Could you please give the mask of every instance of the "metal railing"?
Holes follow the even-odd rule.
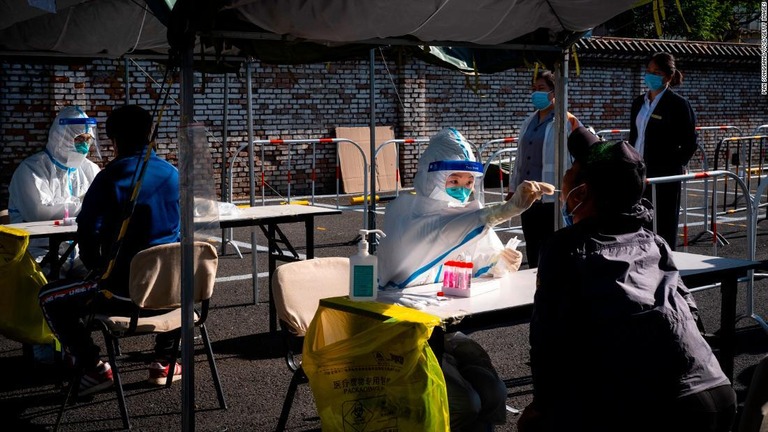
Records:
[[[483,176],[485,176],[491,164],[495,159],[499,158],[499,186],[500,192],[498,193],[499,197],[499,201],[503,201],[509,190],[505,193],[503,177],[504,174],[501,168],[501,154],[510,153],[510,165],[517,152],[517,147],[511,147],[509,148],[503,148],[493,153],[483,166]],[[510,189],[511,187],[511,180],[512,172],[511,168],[508,174],[509,179],[508,183]],[[489,193],[491,192],[486,192],[483,190],[484,193]],[[495,192],[490,194],[496,194]]]
[[[768,189],[768,181],[762,181],[757,188],[755,195],[751,199],[751,205],[753,217],[749,226],[752,234],[749,252],[750,254],[749,259],[754,261],[757,260],[757,225],[759,221],[759,209],[764,206],[760,204],[761,198]],[[768,332],[768,324],[761,316],[756,313],[754,303],[754,281],[756,276],[763,278],[768,277],[768,274],[758,274],[750,270],[747,292],[747,306],[745,315],[753,319],[762,327],[764,331]],[[768,178],[763,178],[763,180],[767,180]]]
[[[768,135],[759,135],[755,136],[731,137],[722,139],[718,144],[715,151],[715,157],[714,170],[721,169],[720,164],[720,155],[724,155],[725,163],[723,168],[731,172],[731,165],[735,166],[735,170],[738,177],[746,183],[748,190],[751,183],[751,179],[756,172],[757,174],[759,187],[760,175],[763,169],[766,155],[765,150],[765,146],[768,141]],[[735,210],[737,208],[739,199],[738,188],[734,184],[734,199],[732,204]],[[728,182],[726,177],[725,182],[725,198],[723,201],[723,212],[727,209]],[[753,166],[755,162],[754,157],[754,144],[759,144],[757,163],[757,168]],[[736,152],[732,151],[731,146],[736,146]],[[740,198],[746,198],[745,194]]]
[[[652,204],[656,205],[656,184],[667,183],[686,182],[690,180],[698,180],[703,179],[707,181],[711,179],[715,180],[720,177],[729,178],[733,179],[745,195],[751,199],[746,183],[731,171],[717,170],[713,171],[685,174],[670,176],[647,178],[645,183],[651,186]],[[713,201],[710,212],[710,228],[713,234],[713,254],[717,255],[718,238],[717,227],[717,214],[716,210],[717,200],[717,192],[715,187],[712,199]],[[752,238],[752,233],[750,229],[753,213],[751,205],[744,209],[747,213],[748,227],[748,251],[751,246]],[[688,241],[688,237],[687,220],[684,220],[683,235],[683,246],[687,251]],[[654,233],[657,228],[657,221],[654,217],[653,226]],[[704,200],[709,199],[705,195]]]
[[[483,161],[483,155],[485,151],[493,148],[497,144],[501,144],[506,145],[502,148],[509,148],[508,144],[516,143],[519,139],[516,137],[504,137],[506,138],[493,139],[485,142],[479,146],[476,150],[477,160],[482,163]]]
[[[368,229],[368,211],[369,187],[368,183],[369,173],[369,166],[363,150],[357,142],[344,138],[317,138],[315,139],[288,139],[254,140],[252,144],[261,146],[261,177],[262,205],[266,204],[264,191],[267,185],[265,178],[264,163],[264,145],[285,145],[289,146],[287,162],[287,201],[291,203],[292,173],[292,156],[291,147],[295,145],[311,144],[312,148],[310,181],[311,185],[311,203],[315,205],[316,165],[316,144],[334,144],[336,148],[336,170],[335,174],[336,190],[336,208],[339,208],[340,186],[340,162],[338,149],[340,144],[348,143],[354,146],[359,151],[363,164],[363,228]],[[233,172],[232,168],[243,150],[250,145],[245,143],[240,146],[230,159],[228,171],[229,200],[232,196],[232,184]]]
[[[630,129],[603,129],[596,132],[596,135],[602,139],[604,139],[605,135],[621,135],[623,140],[625,135],[627,140],[628,139],[628,135],[630,131]]]
[[[395,139],[386,141],[380,144],[375,150],[374,157],[377,157],[382,149],[390,145],[394,145],[395,149],[395,174],[396,178],[395,187],[395,196],[399,196],[400,184],[401,177],[400,176],[400,144],[418,144],[417,156],[421,156],[421,145],[429,142],[429,138],[412,138],[410,139]]]

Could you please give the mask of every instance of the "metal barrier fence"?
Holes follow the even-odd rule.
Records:
[[[401,144],[418,144],[417,152],[417,156],[420,156],[422,151],[421,148],[422,144],[429,142],[429,138],[417,138],[413,139],[395,139],[386,141],[380,144],[375,150],[374,157],[377,157],[380,151],[388,145],[395,145],[395,162],[396,166],[395,171],[396,178],[395,189],[395,197],[399,196],[400,182],[401,178],[400,173],[400,164],[399,149]]]
[[[697,151],[691,159],[687,167],[689,170],[704,171],[709,170],[707,144],[711,141],[711,146],[714,150],[715,143],[724,138],[723,134],[736,134],[741,135],[741,131],[738,127],[727,125],[722,125],[718,126],[700,126],[695,128],[697,132]],[[618,135],[618,139],[629,140],[630,129],[601,129],[595,133],[604,140],[607,136]],[[710,133],[715,133],[711,140],[709,138]]]
[[[766,133],[767,131],[768,133],[768,124],[757,126],[754,132],[754,135],[761,135]]]
[[[498,172],[499,188],[500,192],[497,193],[493,192],[490,194],[498,194],[502,201],[506,194],[504,190],[504,180],[503,159],[498,157],[505,153],[509,153],[508,166],[508,185],[511,181],[512,173],[516,155],[517,147],[512,147],[506,146],[494,151],[484,164],[483,174],[483,178],[486,179],[489,168],[494,159],[499,158]],[[477,151],[477,160],[482,163],[484,159],[483,154],[487,151],[491,150],[498,145],[507,145],[517,143],[518,137],[504,137],[506,138],[494,139],[487,141],[480,146]],[[483,194],[488,193],[483,189]]]
[[[735,167],[736,175],[746,183],[748,188],[751,184],[751,179],[756,173],[758,178],[758,186],[760,179],[760,175],[763,169],[766,156],[765,151],[765,146],[768,141],[768,135],[760,135],[756,136],[723,138],[716,147],[714,169],[716,170],[721,169],[720,165],[721,155],[725,161],[723,169],[728,171],[732,171],[731,165]],[[735,210],[738,206],[739,196],[737,186],[734,184],[734,199],[732,204]],[[728,182],[726,177],[725,182],[725,198],[723,201],[723,211],[727,211]],[[757,158],[755,158],[754,145],[758,144]],[[736,147],[736,152],[732,151],[732,147]],[[746,198],[745,194],[740,198]]]
[[[716,180],[721,177],[726,178],[731,178],[747,197],[750,197],[749,190],[745,182],[731,171],[716,170],[714,171],[650,178],[646,179],[646,184],[651,186],[652,190],[652,201],[655,207],[656,195],[656,185],[662,183],[670,183],[681,182],[685,183],[690,180]],[[715,187],[712,197],[712,204],[709,217],[711,218],[709,228],[713,236],[712,246],[713,248],[713,255],[717,255],[717,249],[719,236],[717,230],[717,221],[718,213],[716,212],[717,200],[717,191]],[[754,241],[754,237],[750,227],[753,216],[753,212],[751,206],[744,209],[747,213],[748,229],[748,251]],[[688,235],[687,214],[683,221],[683,246],[687,251],[688,243]],[[653,228],[655,233],[657,226],[656,219],[654,219]],[[708,200],[706,196],[703,199]],[[705,221],[705,229],[707,228]]]
[[[360,153],[363,164],[363,228],[367,229],[368,218],[367,217],[368,207],[367,203],[369,192],[368,178],[369,168],[363,149],[354,141],[343,138],[319,138],[315,139],[299,139],[285,140],[281,139],[263,140],[254,140],[253,145],[260,145],[262,166],[261,173],[262,206],[266,204],[265,193],[266,182],[264,168],[264,145],[287,145],[289,148],[287,162],[287,201],[291,202],[292,174],[292,157],[291,146],[307,144],[311,144],[312,148],[310,181],[311,185],[311,203],[315,205],[316,163],[316,144],[334,144],[336,148],[336,170],[335,174],[336,190],[336,207],[339,208],[340,185],[340,163],[338,149],[339,144],[347,143],[353,145]],[[244,142],[232,156],[228,165],[229,200],[232,200],[232,169],[241,152],[250,144]]]
[[[768,177],[763,177],[753,197],[751,197],[751,205],[753,217],[750,224],[750,228],[753,235],[750,249],[749,250],[750,254],[749,259],[754,261],[757,260],[757,225],[759,221],[759,209],[765,206],[761,204],[761,197],[765,194],[768,189]],[[747,292],[747,299],[746,316],[753,319],[768,333],[768,323],[760,316],[755,312],[754,301],[754,283],[755,277],[766,278],[768,274],[758,274],[750,270]],[[765,219],[768,218],[768,212]]]
[[[516,137],[504,137],[506,138],[493,139],[485,142],[479,146],[476,150],[477,160],[482,163],[484,159],[483,155],[487,151],[491,151],[498,144],[502,144],[502,149],[509,148],[509,144],[516,143],[519,139]]]
[[[606,135],[620,135],[620,139],[625,140],[629,140],[629,135],[630,129],[604,129],[596,132],[596,135],[604,140]]]
[[[652,178],[646,180],[653,188],[652,195],[655,202],[655,185],[661,183],[667,183],[681,181],[686,182],[693,179],[716,179],[720,177],[729,178],[734,181],[748,200],[748,204],[745,209],[747,222],[747,259],[755,261],[756,257],[757,216],[760,208],[759,198],[768,186],[768,182],[763,181],[759,187],[754,199],[750,194],[746,183],[732,171],[710,171],[691,174]],[[753,319],[768,333],[768,323],[754,311],[754,288],[755,272],[751,269],[745,278],[740,279],[740,282],[746,282],[746,289],[745,304],[747,312],[745,316]],[[716,187],[713,194],[712,219],[712,230],[717,235],[717,215],[715,211],[717,191]],[[719,283],[707,286],[692,288],[691,293],[719,286]],[[717,236],[713,236],[713,255],[717,255]],[[684,226],[684,239],[687,233],[687,226]],[[687,243],[683,242],[687,251]],[[654,232],[656,227],[654,220]]]
[[[715,126],[699,126],[695,127],[696,133],[697,150],[691,158],[687,166],[688,170],[702,171],[706,171],[711,168],[708,161],[712,159],[708,156],[714,153],[717,145],[722,139],[741,135],[742,133],[738,127],[729,125],[719,125]]]
[[[701,126],[694,128],[697,132],[696,139],[697,150],[696,151],[686,165],[686,172],[697,171],[705,172],[710,170],[707,148],[707,141],[704,137],[712,133],[715,139],[720,135],[741,131],[735,126],[723,125],[720,126]],[[684,219],[687,221],[688,211],[693,210],[703,210],[704,218],[704,226],[708,227],[708,220],[710,212],[710,205],[709,200],[705,199],[701,207],[688,207],[688,198],[687,181],[682,184],[683,208]],[[713,240],[718,242],[722,245],[728,244],[727,240],[722,236],[706,228],[705,230],[694,238],[692,242],[698,241],[704,234],[708,234],[712,236]],[[710,184],[708,180],[704,180],[704,197],[708,196]]]
[[[715,147],[714,139],[718,142],[722,139],[724,134],[740,134],[741,130],[737,127],[729,125],[720,125],[718,126],[700,126],[696,127],[697,136],[696,140],[697,150],[691,158],[686,166],[686,172],[697,171],[705,172],[710,170],[708,151],[707,147]],[[697,210],[702,210],[705,217],[704,225],[707,226],[710,212],[708,200],[704,200],[703,206],[697,207],[688,207],[688,203],[687,182],[683,182],[682,189],[683,219],[687,221],[688,211]],[[604,129],[595,133],[605,140],[605,136],[617,135],[622,139],[628,140],[630,129]],[[727,244],[727,240],[708,230],[697,235],[692,241],[696,241],[705,234],[709,233],[722,244]],[[704,196],[709,195],[709,181],[704,181]],[[717,165],[713,169],[718,169]]]
[[[509,153],[510,167],[517,153],[517,147],[511,147],[507,148],[503,148],[493,153],[483,166],[483,176],[485,176],[493,160],[499,158],[499,192],[494,194],[499,194],[499,201],[503,201],[505,196],[510,190],[505,191],[503,178],[504,174],[502,168],[502,162],[500,157],[502,154]],[[508,184],[511,189],[511,183],[512,169],[510,169],[508,173],[509,180]],[[483,194],[490,193],[483,190]]]

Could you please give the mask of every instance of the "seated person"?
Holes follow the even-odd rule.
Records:
[[[45,311],[52,329],[85,372],[80,385],[80,394],[88,394],[108,387],[113,383],[110,365],[100,360],[99,352],[81,318],[94,311],[115,315],[130,315],[130,303],[128,291],[128,280],[131,260],[138,252],[152,246],[180,241],[180,229],[179,178],[177,169],[152,151],[131,218],[111,272],[102,279],[100,286],[110,294],[97,296],[92,305],[71,305]],[[111,162],[95,178],[83,201],[82,209],[78,217],[78,240],[81,246],[81,257],[87,268],[101,274],[107,269],[124,216],[125,208],[130,199],[137,172],[141,167],[152,127],[151,114],[137,106],[127,105],[114,110],[107,120],[106,131],[109,138],[113,140],[117,150],[117,158]],[[156,335],[156,361],[150,364],[149,382],[160,385],[165,385],[169,369],[168,358],[176,358],[171,351],[177,331]],[[181,378],[181,365],[177,363],[172,382]]]
[[[553,194],[551,185],[526,181],[519,188],[512,201],[492,207],[485,207],[477,200],[469,201],[477,177],[482,176],[482,164],[476,162],[470,145],[458,131],[452,128],[443,130],[434,136],[419,160],[419,168],[414,181],[417,195],[403,194],[387,206],[383,228],[385,235],[378,250],[379,286],[401,288],[442,281],[442,263],[461,254],[470,257],[474,265],[474,276],[493,274],[499,276],[509,271],[517,271],[523,254],[513,249],[505,249],[492,227],[522,212],[545,192]],[[473,340],[459,333],[446,334],[442,366],[447,386],[452,431],[487,430],[491,424],[504,424],[506,417],[506,387],[497,374],[485,350]]]
[[[99,170],[99,166],[87,159],[90,148],[95,147],[98,155],[96,120],[88,117],[78,106],[67,106],[59,112],[50,128],[47,144],[43,151],[28,157],[22,161],[13,174],[9,187],[9,215],[11,223],[42,221],[76,217],[80,210],[82,199]],[[44,239],[30,241],[29,252],[39,263],[47,253],[48,241]],[[84,276],[81,264],[76,261],[74,254],[61,271],[73,276]],[[63,243],[60,253],[65,253],[69,245]]]
[[[697,308],[692,296],[681,280],[669,247],[662,238],[643,227],[653,216],[642,199],[645,182],[645,165],[640,155],[626,142],[603,142],[583,128],[578,128],[569,136],[568,148],[575,161],[564,177],[561,200],[566,227],[556,232],[542,251],[530,335],[534,398],[517,423],[520,432],[557,431],[669,431],[724,432],[729,430],[736,411],[736,396],[712,351],[701,335],[696,322]]]

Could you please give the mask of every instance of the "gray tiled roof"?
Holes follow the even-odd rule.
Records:
[[[579,40],[575,45],[577,55],[592,58],[617,59],[631,59],[646,58],[654,53],[662,51],[671,53],[677,58],[693,61],[710,61],[714,59],[722,61],[741,63],[757,63],[760,59],[760,46],[756,44],[735,43],[727,42],[709,42],[674,40],[640,39],[596,36]]]

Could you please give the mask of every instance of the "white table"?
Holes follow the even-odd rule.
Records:
[[[219,220],[220,228],[225,229],[239,227],[259,226],[268,241],[269,265],[268,275],[270,283],[278,261],[283,261],[287,262],[300,260],[300,256],[278,225],[292,223],[305,223],[306,259],[314,258],[314,217],[321,216],[340,214],[341,210],[310,206],[287,204],[289,205],[279,205],[239,208],[237,213],[233,215],[222,216]],[[277,321],[272,290],[269,289],[269,329],[272,334],[277,331]],[[254,243],[251,259],[254,303],[256,303],[258,297],[256,248]]]
[[[491,326],[505,326],[529,322],[532,313],[536,282],[537,269],[518,271],[499,280],[499,289],[468,298],[452,297],[438,306],[428,305],[421,310],[441,318],[443,325],[446,329],[457,330],[463,328],[472,329]],[[735,355],[736,311],[738,279],[746,275],[748,271],[759,266],[759,262],[679,252],[673,252],[673,258],[685,283],[689,288],[720,283],[721,296],[720,351],[719,360],[726,375],[731,379],[733,374],[733,359]],[[403,296],[409,294],[424,294],[434,296],[440,290],[441,284],[433,284],[397,290],[380,291],[377,301],[394,304]]]
[[[29,238],[48,238],[58,236],[76,237],[77,225],[56,225],[56,221],[41,221],[37,222],[27,222],[4,225],[11,228],[21,229],[29,232]]]
[[[340,210],[328,208],[290,204],[239,208],[235,214],[222,216],[217,220],[221,229],[241,227],[259,226],[267,239],[269,255],[269,270],[270,282],[278,261],[295,261],[300,259],[299,254],[278,225],[292,223],[305,223],[306,259],[314,258],[314,218],[320,216],[340,214]],[[46,257],[51,263],[51,275],[58,275],[61,264],[58,256],[59,244],[64,241],[77,239],[77,225],[55,225],[55,221],[42,221],[11,224],[7,226],[28,231],[31,238],[49,238],[49,251]],[[258,273],[256,252],[251,257],[254,304],[258,297],[257,273]],[[270,331],[275,332],[277,328],[277,321],[271,289],[269,295],[269,313]],[[196,220],[196,224],[210,228],[204,221]]]
[[[445,300],[441,300],[439,306],[431,305],[425,306],[422,311],[439,317],[445,326],[452,326],[460,323],[464,318],[503,311],[508,312],[517,309],[525,309],[524,313],[528,313],[528,318],[532,309],[535,290],[537,269],[528,269],[509,274],[502,278],[483,281],[487,278],[473,279],[475,286],[479,280],[484,284],[496,284],[499,288],[489,292],[469,297],[444,296]],[[401,289],[390,289],[383,291],[379,291],[377,301],[392,304],[398,303],[401,298],[409,294],[422,295],[427,295],[431,298],[437,298],[436,293],[441,290],[441,284],[431,284]]]
[[[50,262],[50,269],[49,278],[58,279],[62,261],[58,254],[59,246],[62,242],[77,239],[77,225],[71,225],[55,224],[61,221],[39,221],[37,222],[27,222],[4,225],[11,228],[24,230],[28,232],[30,239],[47,238],[49,241],[48,252],[43,262]],[[74,247],[75,241],[63,256],[65,257],[69,255]]]

